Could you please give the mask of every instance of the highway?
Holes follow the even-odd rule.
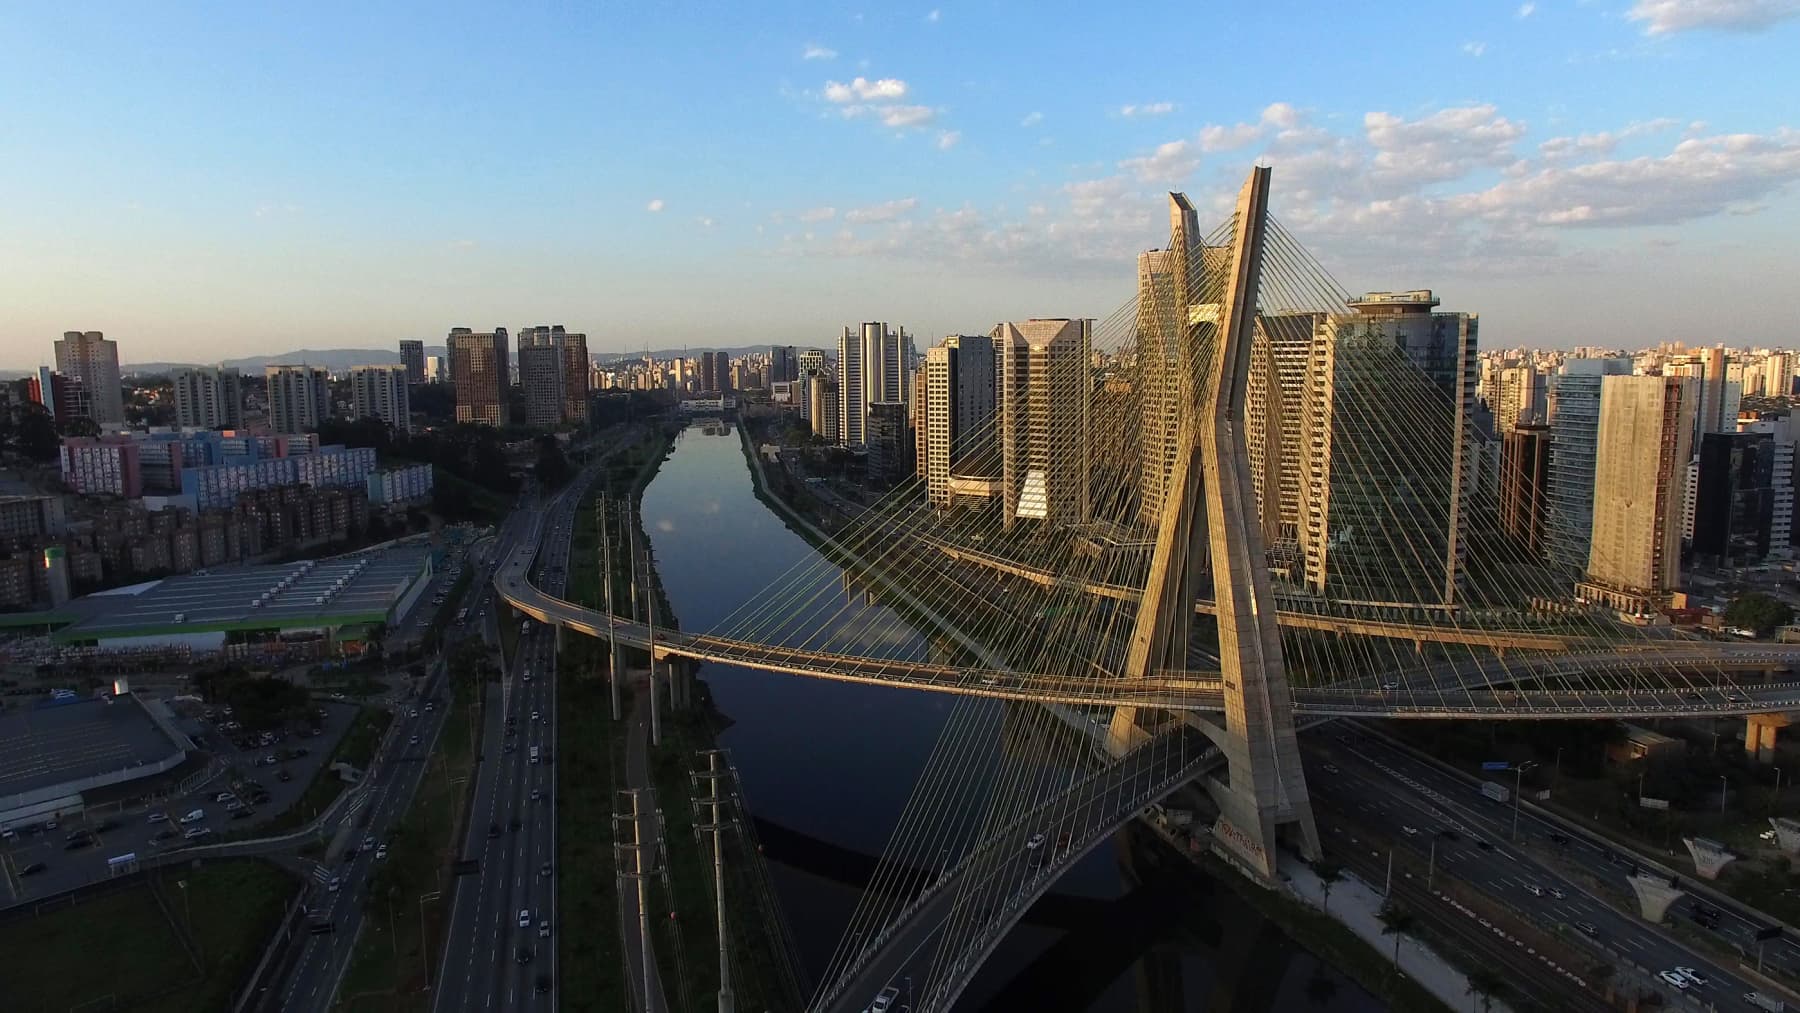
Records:
[[[365,916],[366,888],[377,861],[373,850],[363,846],[369,838],[378,844],[405,815],[428,766],[426,761],[442,730],[448,707],[434,706],[428,710],[421,706],[399,711],[366,776],[371,785],[338,815],[338,839],[357,849],[355,855],[335,864],[313,862],[307,903],[309,923],[331,922],[333,932],[295,937],[305,941],[291,948],[279,983],[265,992],[257,1008],[272,1011],[324,1011],[330,1008],[351,956]],[[443,667],[440,661],[427,681],[426,701],[442,695]],[[328,859],[339,852],[336,840],[327,852]],[[339,882],[335,891],[329,886],[334,878]]]
[[[556,936],[561,921],[556,910],[555,773],[555,629],[526,620],[513,658],[506,660],[500,686],[488,688],[488,706],[469,822],[460,857],[478,861],[478,871],[456,877],[451,888],[449,933],[434,996],[434,1010],[449,1013],[473,1009],[556,1009]],[[510,517],[495,548],[495,560],[509,558],[515,549],[542,547],[536,554],[538,583],[560,595],[564,588],[573,519],[590,471],[553,498],[530,505]],[[511,616],[495,615],[495,622],[513,622]],[[530,756],[534,746],[540,752],[537,763]]]
[[[1584,888],[1578,881],[1603,880],[1629,895],[1626,867],[1606,861],[1606,852],[1575,836],[1563,847],[1550,835],[1564,831],[1522,811],[1518,831],[1530,848],[1511,842],[1513,807],[1487,800],[1468,783],[1372,735],[1341,722],[1301,736],[1309,755],[1308,780],[1327,854],[1354,856],[1363,868],[1384,866],[1390,845],[1428,864],[1435,860],[1437,887],[1455,880],[1568,941],[1557,958],[1581,974],[1598,963],[1632,962],[1655,972],[1681,965],[1698,969],[1710,982],[1687,990],[1688,997],[1736,1008],[1742,995],[1759,987],[1723,963],[1695,952],[1634,913],[1626,914]],[[1791,944],[1770,945],[1769,956],[1792,960]],[[1561,852],[1557,864],[1540,860],[1538,848]],[[1642,982],[1671,995],[1677,990],[1658,979]],[[1749,928],[1721,922],[1721,930],[1747,936]],[[1357,832],[1355,825],[1378,828],[1385,840]],[[1557,866],[1568,861],[1580,875],[1565,875]],[[1678,906],[1669,917],[1682,917]]]

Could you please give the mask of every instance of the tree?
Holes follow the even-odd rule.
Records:
[[[1727,608],[1724,617],[1728,624],[1754,631],[1758,637],[1769,637],[1779,627],[1787,625],[1793,618],[1793,608],[1763,592],[1750,592],[1735,599]]]
[[[34,461],[45,462],[57,459],[60,443],[53,421],[47,412],[39,406],[32,405],[23,411],[16,427],[14,439],[19,452]]]
[[[540,485],[546,489],[560,488],[570,478],[571,468],[558,440],[553,435],[545,434],[537,438],[538,456],[535,468],[535,475]]]
[[[1503,998],[1510,988],[1507,980],[1497,972],[1486,966],[1479,966],[1469,974],[1466,994],[1470,994],[1479,1000],[1484,1010],[1491,1009],[1492,1002],[1496,999]],[[1472,1000],[1472,1011],[1475,1006]]]
[[[1399,972],[1398,958],[1400,945],[1402,937],[1413,933],[1417,926],[1417,919],[1410,911],[1392,902],[1387,902],[1378,913],[1378,917],[1382,924],[1382,934],[1394,936],[1394,951],[1393,960],[1395,973]]]
[[[1322,908],[1327,914],[1329,910],[1329,896],[1334,886],[1344,878],[1342,867],[1336,863],[1322,859],[1312,864],[1312,869],[1320,881],[1323,897]]]

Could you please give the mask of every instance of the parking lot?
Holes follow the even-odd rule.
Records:
[[[0,907],[38,900],[109,876],[108,859],[127,854],[149,857],[185,842],[188,830],[210,830],[213,841],[228,833],[254,832],[297,803],[346,732],[359,708],[355,704],[316,698],[314,705],[324,716],[317,724],[299,723],[283,731],[283,737],[264,746],[256,738],[221,728],[230,719],[219,713],[202,734],[206,747],[226,770],[191,792],[147,805],[140,795],[128,800],[90,807],[82,816],[59,820],[55,828],[20,832],[17,839],[0,844]],[[235,810],[216,796],[229,790],[242,805]],[[204,817],[184,824],[179,820],[198,809]],[[313,814],[302,814],[302,823]]]

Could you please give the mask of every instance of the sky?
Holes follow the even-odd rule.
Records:
[[[773,342],[831,347],[842,325],[882,319],[929,340],[1025,317],[1107,317],[1134,294],[1135,254],[1167,240],[1166,190],[1186,190],[1211,224],[1254,163],[1273,167],[1272,213],[1350,290],[1434,288],[1447,308],[1480,313],[1483,348],[1794,343],[1800,256],[1800,0],[1576,0],[1341,3],[805,3],[319,3],[282,5],[14,3],[0,15],[0,369],[38,366],[63,330],[105,330],[127,361],[207,361],[308,347],[391,347],[401,337],[440,341],[449,328],[561,324],[587,332],[591,352]]]

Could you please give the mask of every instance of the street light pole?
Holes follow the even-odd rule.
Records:
[[[1721,796],[1720,811],[1722,816],[1726,810],[1728,783],[1728,779],[1726,775],[1720,775],[1721,785]]]

